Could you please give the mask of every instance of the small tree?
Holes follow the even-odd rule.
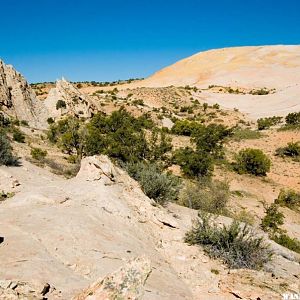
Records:
[[[285,119],[286,123],[286,124],[291,125],[299,125],[300,123],[300,112],[296,112],[292,113],[289,113],[286,117]]]
[[[189,147],[181,148],[175,151],[174,157],[174,161],[179,165],[180,165],[183,172],[186,176],[191,177],[201,177],[210,176],[213,170],[213,161],[211,155],[202,151],[195,151]]]
[[[245,173],[252,174],[256,176],[266,176],[266,173],[270,171],[271,162],[269,158],[259,149],[255,149],[247,148],[248,149],[241,150],[236,157],[236,161],[234,165],[234,169],[239,173],[241,174]]]
[[[280,225],[283,225],[284,221],[284,216],[280,211],[279,213],[278,207],[279,206],[274,203],[273,203],[269,206],[265,206],[265,213],[266,213],[263,219],[262,218],[261,226],[264,231],[269,232],[272,236],[276,233],[281,231],[280,229]]]
[[[66,108],[66,102],[65,101],[60,99],[60,100],[57,101],[56,106],[56,110],[61,109],[61,110]]]

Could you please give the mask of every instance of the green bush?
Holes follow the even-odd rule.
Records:
[[[50,125],[54,123],[55,122],[53,118],[52,117],[48,117],[50,118],[47,118],[47,123]]]
[[[12,152],[12,148],[9,140],[5,133],[4,133],[0,131],[0,165],[13,166],[19,165],[18,164],[18,159],[14,156]]]
[[[190,183],[183,189],[179,199],[178,203],[187,207],[194,209],[205,211],[210,213],[219,214],[226,212],[226,207],[229,200],[230,194],[229,186],[227,182],[217,181],[219,180],[212,181],[211,179],[203,178],[194,183]]]
[[[206,154],[211,154],[213,158],[219,158],[223,156],[223,145],[226,138],[232,135],[232,129],[226,127],[220,124],[210,124],[207,126],[202,126],[197,129],[197,131],[193,131],[192,140],[195,144],[198,151],[208,153]]]
[[[282,117],[274,116],[272,117],[261,118],[257,120],[258,130],[262,130],[267,129],[280,123],[282,119]]]
[[[252,90],[248,93],[250,94],[255,95],[267,95],[271,92],[265,88],[260,88],[262,89],[258,89]]]
[[[248,149],[241,150],[236,157],[236,161],[234,164],[234,168],[237,172],[241,174],[245,173],[252,174],[256,176],[265,176],[267,172],[271,171],[270,170],[271,162],[269,158],[259,149],[255,149],[247,148]]]
[[[1,127],[4,128],[9,127],[11,124],[11,122],[9,118],[5,116],[1,111],[0,113],[0,129]]]
[[[25,137],[24,133],[17,128],[14,128],[13,131],[13,140],[19,143],[25,143]]]
[[[262,135],[260,132],[249,129],[246,129],[238,128],[233,131],[233,137],[232,135],[233,140],[240,141],[246,139],[258,139],[262,137]]]
[[[291,189],[281,189],[277,199],[275,199],[275,203],[281,206],[285,206],[290,208],[293,209],[298,209],[300,206],[300,193],[295,191]]]
[[[285,234],[280,234],[278,235],[274,235],[272,238],[276,243],[281,245],[295,252],[300,253],[300,242],[298,239],[292,238]]]
[[[283,225],[284,221],[284,216],[278,209],[278,205],[274,203],[273,203],[269,206],[265,206],[265,215],[261,223],[261,227],[264,231],[268,232],[272,235],[277,232],[281,232],[280,226]]]
[[[150,198],[154,200],[158,203],[162,205],[166,204],[169,201],[173,201],[177,199],[179,191],[180,185],[180,179],[170,173],[162,173],[161,169],[155,164],[149,164],[140,162],[138,163],[129,163],[125,164],[125,168],[130,176],[139,182],[144,193]]]
[[[298,157],[300,156],[300,142],[290,142],[292,143],[288,143],[286,147],[284,147],[276,149],[275,155],[281,156]]]
[[[190,136],[195,132],[201,127],[203,127],[204,126],[194,121],[182,120],[177,120],[171,129],[171,132],[174,134],[179,135]]]
[[[246,225],[241,225],[238,221],[233,221],[230,226],[226,227],[227,226],[220,227],[214,222],[212,220],[211,216],[206,214],[199,214],[199,219],[191,231],[186,234],[185,241],[192,245],[201,245],[206,253],[211,257],[220,259],[231,268],[240,268],[259,269],[270,260],[272,254],[262,238],[257,238],[255,233]]]
[[[173,156],[174,162],[180,166],[182,171],[186,176],[191,177],[202,177],[211,176],[213,169],[213,160],[210,154],[208,154],[203,151],[196,151],[189,147],[181,148],[175,151]]]
[[[285,117],[285,121],[287,125],[300,125],[300,112],[293,112],[295,113],[290,113]]]
[[[58,100],[56,104],[56,110],[66,108],[66,102],[63,100]]]
[[[42,148],[32,148],[31,151],[31,155],[33,159],[40,161],[44,159],[47,155],[47,151],[45,150],[40,149]]]
[[[24,120],[21,120],[20,123],[22,126],[28,127],[29,125],[28,121]]]

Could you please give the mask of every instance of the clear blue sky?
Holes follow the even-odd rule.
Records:
[[[30,82],[53,81],[62,76],[74,81],[87,80],[108,81],[133,77],[145,77],[165,66],[197,52],[207,49],[246,45],[289,44],[300,44],[300,0],[211,0],[207,1],[193,0],[166,0],[130,1],[108,0],[0,0],[0,23],[1,33],[0,56],[6,63],[13,64]]]

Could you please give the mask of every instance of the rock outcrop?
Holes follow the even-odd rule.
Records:
[[[13,68],[13,66],[4,64],[0,59],[0,110],[6,114],[10,116],[14,117],[20,120],[26,120],[31,126],[40,128],[45,126],[47,113],[43,103],[38,100],[34,92],[24,77]]]
[[[25,287],[18,283],[21,299],[40,299],[42,293],[48,292],[44,297],[50,299],[82,299],[86,300],[99,299],[171,299],[223,299],[230,300],[235,299],[235,294],[244,299],[278,299],[282,291],[293,291],[299,289],[299,283],[294,278],[299,278],[300,268],[299,263],[282,256],[279,252],[275,255],[270,266],[270,272],[258,271],[249,272],[240,269],[235,273],[228,271],[221,262],[211,260],[202,252],[201,248],[184,243],[185,232],[190,229],[197,212],[171,203],[167,208],[156,206],[141,190],[138,183],[128,176],[126,172],[113,165],[105,155],[83,158],[79,175],[69,180],[59,177],[26,161],[19,167],[0,167],[2,177],[9,185],[12,180],[18,180],[19,184],[16,188],[6,187],[6,192],[15,192],[14,196],[0,203],[0,236],[4,238],[0,246],[0,292],[8,299],[15,299],[14,282],[26,282]],[[34,297],[30,297],[27,287],[32,287]],[[34,287],[35,280],[42,283]],[[218,270],[218,274],[212,273],[212,269]],[[261,287],[263,282],[267,282],[266,287]],[[257,296],[251,298],[246,295]],[[259,280],[254,279],[259,275]]]
[[[142,299],[144,292],[144,285],[151,271],[151,266],[149,260],[143,257],[139,257],[129,262],[112,274],[98,280],[85,290],[77,296],[72,299],[75,300],[86,300],[109,299],[128,299],[135,300]]]
[[[63,78],[56,82],[56,87],[50,90],[49,94],[45,101],[45,104],[49,112],[49,116],[53,118],[58,118],[64,115],[70,115],[82,117],[91,117],[95,109],[95,105],[93,104],[93,100],[88,96],[79,91],[73,84]],[[57,104],[59,100],[63,101],[63,107],[58,108]]]

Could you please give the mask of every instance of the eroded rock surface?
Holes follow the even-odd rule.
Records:
[[[84,94],[77,89],[74,85],[63,78],[63,79],[57,81],[55,88],[51,89],[47,98],[45,101],[45,104],[49,112],[49,116],[54,118],[58,118],[64,115],[69,115],[85,117],[90,117],[95,109],[93,101],[88,95]],[[60,100],[64,101],[66,107],[57,108],[57,102]]]
[[[31,126],[38,127],[45,127],[46,121],[47,112],[42,102],[37,99],[35,94],[28,83],[23,76],[14,69],[11,65],[6,65],[0,59],[0,110],[4,111],[8,115],[12,116],[21,120],[26,120]]]
[[[184,236],[198,212],[173,204],[166,208],[154,206],[153,201],[144,195],[138,184],[123,171],[113,165],[106,156],[96,156],[82,160],[82,167],[77,177],[67,180],[22,160],[22,167],[0,167],[8,181],[12,178],[21,183],[15,191],[15,195],[0,204],[0,236],[4,238],[0,246],[0,280],[26,282],[31,286],[35,280],[55,288],[58,294],[47,299],[54,299],[59,296],[63,299],[70,299],[82,294],[85,299],[117,299],[108,295],[102,298],[104,292],[113,293],[118,290],[124,299],[135,299],[125,296],[140,297],[147,299],[236,299],[236,294],[243,299],[280,299],[280,293],[299,289],[300,268],[299,263],[277,253],[269,267],[269,272],[239,270],[232,274],[220,261],[210,260],[199,247],[184,244]],[[137,269],[142,271],[124,281],[128,269],[132,275]],[[142,256],[148,258],[128,265],[128,262]],[[135,287],[130,295],[130,288],[122,291],[122,286]],[[0,292],[13,293],[9,286]],[[86,291],[92,292],[96,298],[89,298]],[[219,270],[217,275],[210,270]],[[266,287],[262,288],[262,282],[266,282]],[[141,290],[144,282],[144,295]],[[149,271],[149,261],[151,265],[151,274]],[[33,290],[40,292],[41,288]],[[104,289],[108,285],[110,289]]]

